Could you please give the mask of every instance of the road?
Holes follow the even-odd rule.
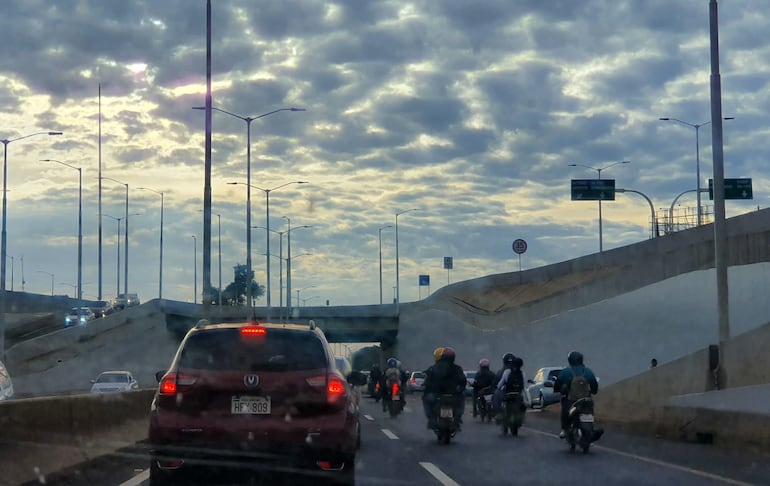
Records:
[[[610,429],[588,455],[569,452],[567,446],[558,437],[558,424],[555,413],[528,413],[526,425],[517,437],[503,437],[496,425],[474,421],[470,416],[470,406],[466,411],[464,428],[449,446],[438,444],[432,432],[426,430],[418,395],[409,396],[405,412],[395,419],[389,418],[373,400],[365,397],[362,407],[362,445],[356,463],[358,484],[370,485],[431,484],[448,486],[486,484],[552,484],[579,480],[580,484],[627,485],[727,485],[770,484],[770,460],[765,456],[740,453],[705,445],[666,441],[623,434]],[[148,485],[146,445],[137,445],[48,476],[44,483],[49,485],[90,486],[95,484],[129,486]],[[231,484],[232,479],[215,478],[222,484]],[[239,484],[250,484],[248,478],[238,478]]]

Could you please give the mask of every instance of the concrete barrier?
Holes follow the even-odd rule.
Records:
[[[13,400],[0,403],[0,429],[3,441],[29,441],[49,443],[77,443],[90,440],[96,436],[103,435],[113,429],[118,430],[126,423],[139,419],[149,421],[150,406],[156,390],[154,388],[129,392],[110,394],[88,394],[67,396],[45,397]]]

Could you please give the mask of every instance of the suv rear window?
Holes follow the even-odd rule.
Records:
[[[417,372],[413,373],[413,378],[418,379],[423,379],[425,378],[425,374],[421,372]]]
[[[268,329],[266,336],[254,337],[242,337],[239,329],[217,329],[195,333],[189,336],[180,357],[179,368],[221,371],[297,371],[323,368],[327,368],[327,359],[322,343],[314,334],[280,329]]]

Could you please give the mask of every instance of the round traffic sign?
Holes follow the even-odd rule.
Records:
[[[521,239],[517,239],[513,241],[512,246],[513,251],[518,254],[522,254],[526,252],[527,248],[527,244],[525,240]]]

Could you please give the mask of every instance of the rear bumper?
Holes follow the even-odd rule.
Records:
[[[169,461],[182,460],[180,467],[185,469],[192,466],[289,470],[304,469],[322,470],[319,461],[331,463],[331,468],[336,469],[355,455],[358,433],[358,418],[344,410],[331,416],[311,418],[278,419],[242,421],[235,424],[208,419],[204,422],[201,418],[156,412],[151,417],[149,435],[151,460]]]

